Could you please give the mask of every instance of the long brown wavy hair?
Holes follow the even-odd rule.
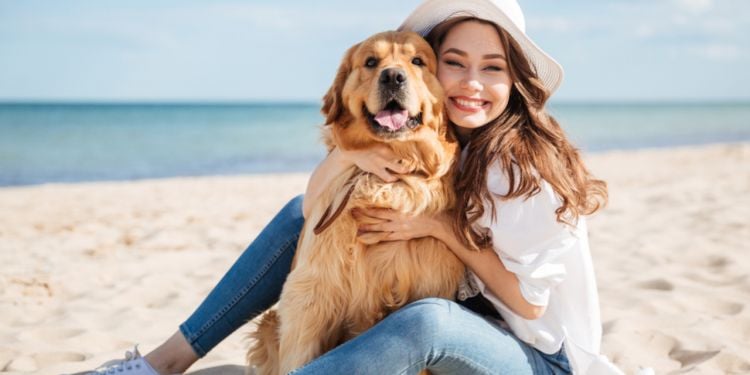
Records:
[[[509,73],[513,81],[509,101],[505,109],[498,118],[472,132],[469,140],[467,154],[461,172],[457,174],[455,184],[457,200],[453,222],[454,229],[466,246],[472,249],[492,248],[492,239],[486,228],[480,228],[475,224],[484,214],[487,209],[482,202],[490,202],[493,221],[497,220],[495,202],[487,184],[488,167],[497,159],[510,184],[507,194],[498,196],[503,200],[522,197],[526,199],[541,191],[542,180],[549,183],[562,203],[555,213],[559,222],[574,225],[580,215],[589,215],[606,205],[608,196],[606,183],[593,177],[584,165],[577,148],[572,145],[558,123],[544,108],[550,95],[517,43],[501,28],[494,23],[472,17],[455,17],[436,26],[426,37],[437,54],[448,32],[457,25],[464,22],[477,22],[493,26],[497,31],[507,55]]]

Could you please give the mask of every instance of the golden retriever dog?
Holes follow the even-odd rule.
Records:
[[[287,374],[371,327],[390,313],[410,302],[427,297],[453,298],[466,268],[445,244],[431,237],[400,241],[381,241],[385,235],[371,233],[358,236],[358,223],[350,211],[358,207],[390,208],[411,215],[436,215],[453,208],[455,198],[452,185],[457,161],[458,145],[448,128],[443,111],[443,92],[435,75],[437,64],[434,53],[426,41],[416,33],[391,31],[375,35],[347,50],[334,82],[325,96],[322,111],[327,119],[323,132],[330,151],[334,146],[347,150],[368,148],[378,144],[389,146],[410,170],[393,183],[387,183],[376,176],[352,167],[333,180],[313,205],[312,212],[306,220],[289,275],[284,285],[277,310],[266,312],[252,336],[256,341],[247,354],[247,360],[263,375]]]

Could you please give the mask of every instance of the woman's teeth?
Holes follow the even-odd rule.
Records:
[[[478,100],[480,101],[475,100],[471,100],[461,99],[455,98],[454,100],[460,105],[466,107],[480,108],[484,103],[484,101]]]

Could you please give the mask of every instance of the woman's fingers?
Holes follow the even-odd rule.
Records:
[[[392,220],[400,218],[401,214],[397,211],[392,209],[386,208],[357,208],[353,210],[353,214],[364,216],[368,216],[385,220]]]
[[[384,174],[389,178],[384,178],[380,176],[383,180],[390,183],[398,181],[398,177],[392,174],[405,174],[410,171],[408,167],[404,165],[403,160],[394,160],[388,161],[388,159],[383,159],[381,163],[386,166],[383,168]]]
[[[398,221],[385,220],[369,217],[371,218],[366,218],[358,219],[358,232],[397,232],[399,233],[410,232],[409,226],[406,222]]]
[[[406,162],[397,156],[390,147],[383,145],[375,148],[362,150],[351,150],[343,151],[346,158],[352,162],[360,169],[366,172],[374,174],[384,181],[390,183],[398,181],[398,174],[405,174],[411,171]]]
[[[401,232],[388,232],[386,236],[381,240],[384,241],[393,241],[408,240],[412,238],[407,236],[406,236]]]
[[[358,226],[368,225],[373,224],[379,224],[384,222],[388,220],[380,218],[359,214],[353,212],[352,214],[354,218],[357,222]]]
[[[391,161],[389,169],[398,174],[406,174],[410,172],[410,168],[406,165],[402,159],[397,159],[399,160]]]
[[[376,175],[384,181],[390,183],[392,183],[398,181],[398,177],[394,176],[388,168],[382,168],[384,169],[380,169]]]
[[[368,245],[373,245],[384,241],[388,241],[387,239],[388,233],[378,232],[364,232],[362,233],[358,233],[357,240],[362,243]]]
[[[393,226],[391,222],[381,222],[383,223],[368,224],[364,224],[358,225],[358,232],[389,232],[394,230]]]
[[[396,210],[384,208],[356,208],[352,210],[352,214],[357,222],[357,236],[359,241],[363,243],[370,244],[376,242],[406,240],[422,236],[416,231],[420,228],[414,226],[412,218]]]
[[[399,159],[390,147],[386,146],[380,146],[374,150],[370,158],[373,162],[384,170],[388,170],[393,173],[400,174],[406,173],[409,171],[402,159]],[[387,181],[392,182],[390,179],[383,179]]]

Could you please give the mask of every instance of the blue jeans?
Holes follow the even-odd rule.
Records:
[[[570,374],[568,362],[563,350],[553,354],[545,354],[523,342],[493,321],[459,303],[439,298],[427,298],[413,302],[391,314],[372,328],[293,372],[294,375],[315,374],[416,374],[422,369],[428,369],[434,374]],[[235,330],[267,309],[278,301],[283,284],[291,268],[291,263],[304,220],[302,216],[302,195],[290,201],[260,233],[191,316],[179,328],[198,356],[203,356]]]

